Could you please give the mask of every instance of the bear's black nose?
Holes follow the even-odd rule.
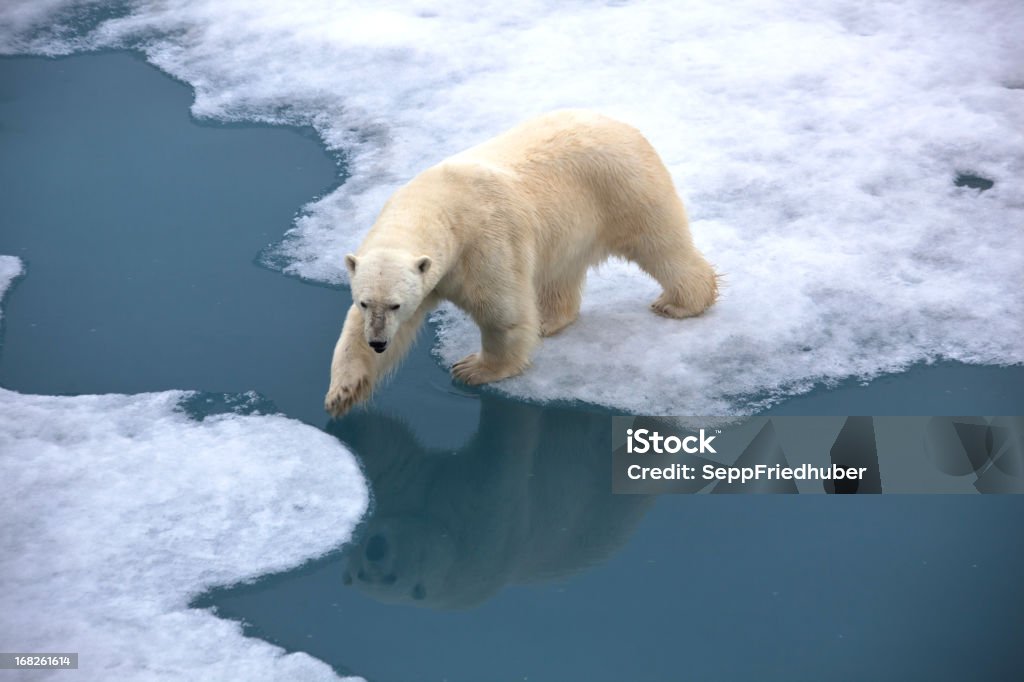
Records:
[[[373,535],[367,544],[365,554],[367,560],[375,562],[384,558],[388,552],[388,543],[386,539],[383,535]]]
[[[387,342],[381,341],[372,341],[368,343],[374,351],[378,353],[383,353],[387,346]]]

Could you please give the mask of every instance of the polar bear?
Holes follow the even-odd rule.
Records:
[[[466,311],[480,327],[482,349],[453,365],[453,377],[469,385],[497,381],[523,372],[540,338],[558,333],[577,319],[587,269],[614,255],[635,262],[664,288],[650,307],[664,317],[683,318],[702,313],[717,299],[717,274],[693,244],[685,212],[667,169],[646,139],[633,127],[590,111],[558,111],[530,120],[489,141],[458,154],[422,172],[389,199],[356,254],[345,256],[353,299],[333,355],[330,386],[325,401],[326,410],[336,417],[368,398],[379,378],[395,367],[409,347],[427,312],[446,299]]]

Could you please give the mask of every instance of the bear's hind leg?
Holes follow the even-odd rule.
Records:
[[[651,305],[652,311],[661,316],[678,319],[699,315],[714,303],[717,297],[717,275],[712,267],[692,243],[684,218],[681,231],[677,225],[667,230],[644,230],[621,255],[634,262],[661,284],[663,292]]]

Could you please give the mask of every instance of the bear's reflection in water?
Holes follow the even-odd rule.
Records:
[[[401,421],[372,413],[353,413],[329,428],[360,455],[374,495],[374,507],[357,540],[346,551],[342,580],[379,601],[448,609],[465,609],[482,603],[507,585],[537,582],[566,576],[605,560],[623,545],[652,502],[648,496],[611,495],[611,419],[608,414],[526,405],[484,395],[477,433],[458,451],[431,451],[424,448]]]

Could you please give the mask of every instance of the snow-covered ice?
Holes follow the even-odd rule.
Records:
[[[0,302],[13,281],[23,272],[21,261],[16,257],[4,255],[0,255]],[[0,306],[0,320],[3,320],[3,310]]]
[[[35,396],[0,389],[0,640],[9,652],[79,652],[79,669],[72,676],[84,680],[338,680],[331,667],[303,653],[289,654],[263,641],[244,637],[238,624],[189,607],[189,600],[209,587],[234,583],[292,567],[344,544],[367,507],[369,494],[355,458],[330,435],[280,415],[218,415],[194,422],[178,406],[190,394],[177,391],[136,395]],[[0,296],[21,267],[16,258],[0,257]],[[48,676],[63,679],[66,673],[51,671]],[[31,680],[48,674],[33,672]]]
[[[625,120],[640,128],[663,155],[688,206],[697,243],[725,276],[722,299],[705,317],[683,322],[661,320],[645,309],[657,290],[640,271],[617,262],[591,274],[580,323],[542,345],[529,372],[497,387],[514,395],[539,399],[579,399],[635,412],[669,414],[739,413],[821,382],[872,376],[936,358],[992,364],[1024,363],[1024,40],[1024,4],[1015,2],[847,1],[808,4],[785,0],[606,2],[340,2],[336,0],[171,0],[128,2],[123,16],[102,21],[93,4],[13,0],[0,11],[0,50],[54,54],[106,46],[140,48],[154,65],[194,85],[196,116],[311,124],[348,166],[349,177],[339,189],[313,202],[267,259],[291,274],[328,282],[344,282],[343,253],[355,248],[389,193],[421,169],[537,113],[560,107],[588,107]],[[448,364],[477,346],[477,331],[458,312],[441,313],[437,353]],[[953,185],[958,172],[978,174],[996,183],[986,192]],[[76,33],[73,19],[90,28]]]

